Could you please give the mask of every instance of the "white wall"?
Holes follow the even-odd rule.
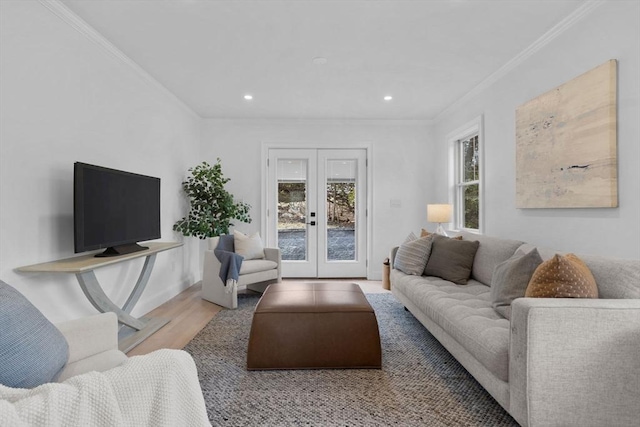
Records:
[[[427,181],[430,161],[427,148],[430,137],[428,123],[415,121],[404,121],[254,120],[233,120],[209,119],[204,121],[202,140],[202,159],[213,163],[218,156],[222,159],[223,173],[232,180],[227,185],[234,196],[252,205],[251,215],[254,221],[250,224],[237,223],[236,229],[247,232],[260,231],[261,217],[262,143],[296,145],[303,147],[339,147],[344,145],[371,144],[372,154],[369,164],[373,171],[372,188],[372,218],[373,232],[371,238],[372,255],[369,261],[369,279],[380,279],[383,261],[392,246],[400,244],[410,231],[417,232],[426,225],[426,205],[430,200],[430,185]],[[390,208],[390,199],[401,200],[401,208]]]
[[[434,125],[435,146],[430,155],[439,196],[447,197],[447,146],[446,135],[480,114],[484,114],[485,166],[485,234],[519,239],[559,250],[640,259],[640,27],[637,20],[640,15],[640,3],[635,1],[607,2],[570,28],[478,96],[444,117]],[[618,179],[619,207],[596,209],[515,209],[515,109],[522,104],[610,59],[618,59]]]
[[[171,226],[186,211],[180,185],[188,167],[198,161],[200,119],[121,62],[37,2],[5,2],[1,3],[0,139],[0,278],[18,289],[54,322],[97,313],[81,292],[74,276],[66,274],[31,274],[15,272],[16,267],[73,256],[73,231],[72,190],[73,162],[81,161],[153,176],[161,177],[162,223],[162,240],[171,241],[180,239]],[[133,314],[141,315],[165,301],[199,279],[198,244],[190,239],[184,247],[159,254],[149,284]],[[118,305],[123,303],[138,275],[143,261],[139,260],[97,270],[97,275],[107,293]]]

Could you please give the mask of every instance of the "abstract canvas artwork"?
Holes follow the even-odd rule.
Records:
[[[516,110],[516,208],[564,208],[617,207],[617,163],[616,106],[617,60],[610,60],[605,63],[542,95],[525,103]]]

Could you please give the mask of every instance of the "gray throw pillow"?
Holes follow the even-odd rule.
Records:
[[[19,292],[4,282],[0,281],[0,326],[2,330],[0,337],[0,383],[6,386],[14,388],[32,388],[55,380],[68,361],[68,343],[60,331],[34,306]]]
[[[428,276],[436,276],[460,285],[466,285],[470,276],[474,259],[479,246],[479,241],[469,241],[452,239],[438,235],[433,235],[434,237],[431,253],[423,273]]]
[[[537,250],[536,248],[530,252],[524,254],[518,250],[512,257],[496,266],[493,273],[490,294],[492,304],[495,310],[505,318],[510,319],[511,311],[511,304],[514,299],[526,296],[525,292],[532,276],[536,269],[543,261]]]
[[[428,259],[430,255],[433,240],[434,239],[430,236],[403,243],[399,248],[394,259],[394,268],[399,270],[407,274],[420,276],[423,272]]]

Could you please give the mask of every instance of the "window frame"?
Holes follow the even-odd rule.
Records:
[[[447,138],[449,147],[449,203],[453,203],[453,227],[457,230],[462,230],[474,233],[483,233],[484,229],[484,150],[483,123],[483,116],[480,116],[460,127],[449,134]],[[469,181],[464,182],[464,152],[462,148],[462,142],[477,135],[478,139],[477,145],[478,149],[478,162],[479,172],[477,180]],[[478,184],[478,229],[466,228],[463,221],[464,215],[464,191],[466,187]]]

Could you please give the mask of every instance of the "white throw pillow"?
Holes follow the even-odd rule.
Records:
[[[248,236],[241,232],[234,230],[234,241],[235,253],[243,256],[245,260],[256,259],[264,259],[264,246],[261,238],[258,232]]]

